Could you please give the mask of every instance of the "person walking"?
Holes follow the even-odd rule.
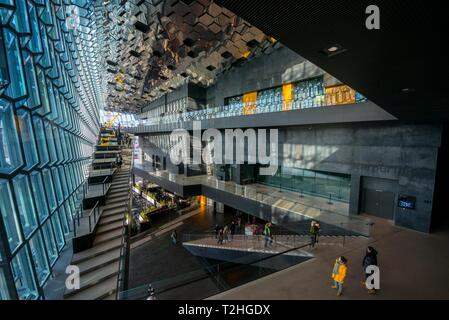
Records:
[[[155,292],[154,288],[153,288],[150,283],[148,290],[147,289],[148,295],[148,296],[146,300],[156,300]]]
[[[272,240],[271,228],[272,224],[269,222],[267,223],[266,223],[264,228],[263,233],[265,237],[265,248],[270,247],[272,246],[273,238]]]
[[[378,253],[372,246],[368,246],[367,250],[366,251],[365,257],[363,258],[362,265],[365,276],[365,281],[362,282],[363,285],[366,286],[366,284],[367,278],[372,274],[367,272],[367,268],[370,266],[378,266],[378,261],[377,257]],[[372,288],[374,289],[368,289],[368,294],[374,294],[376,293],[376,289]]]
[[[177,233],[176,229],[174,229],[171,234],[171,238],[173,245],[176,245],[177,243]]]
[[[340,257],[336,259],[333,269],[332,274],[332,278],[334,282],[332,286],[333,289],[337,289],[337,296],[341,296],[342,294],[344,280],[345,280],[347,272],[347,260],[344,256],[340,256]]]
[[[220,230],[220,226],[219,228],[218,224],[216,224],[214,229],[215,233],[215,239],[218,239],[218,235]]]
[[[234,237],[236,230],[236,226],[235,221],[232,221],[230,228],[231,238],[231,242],[234,238]]]
[[[224,243],[227,243],[229,240],[229,236],[228,238],[229,233],[229,229],[228,225],[225,225],[224,229],[223,230],[223,237]]]
[[[224,237],[223,234],[223,229],[220,229],[218,233],[218,239],[217,244],[223,244]]]
[[[309,233],[310,233],[311,242],[310,247],[313,249],[318,241],[318,235],[320,230],[320,226],[317,221],[312,220],[310,229]]]

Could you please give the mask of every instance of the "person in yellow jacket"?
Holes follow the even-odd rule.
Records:
[[[343,287],[343,285],[347,272],[347,259],[343,256],[340,257],[336,259],[332,273],[332,279],[334,280],[334,284],[331,288],[337,289],[337,296],[341,296]]]

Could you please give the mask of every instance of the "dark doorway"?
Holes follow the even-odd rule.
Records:
[[[398,184],[396,180],[385,179],[372,177],[363,177],[362,179],[360,212],[363,213],[390,220],[394,220],[395,205],[397,192],[398,188]]]
[[[389,220],[393,220],[394,216],[394,210],[395,194],[392,192],[381,190],[377,190],[364,188],[362,192],[362,212],[371,215]]]

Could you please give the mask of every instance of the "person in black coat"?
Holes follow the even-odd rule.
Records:
[[[365,257],[363,259],[362,264],[363,270],[365,274],[365,281],[371,274],[372,273],[367,273],[367,268],[372,265],[377,266],[378,266],[378,261],[377,257],[378,253],[371,245],[367,249]],[[367,293],[372,294],[376,292],[376,289],[372,289],[367,291],[369,292]],[[365,285],[365,282],[362,283]]]

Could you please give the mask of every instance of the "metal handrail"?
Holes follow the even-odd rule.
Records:
[[[127,289],[127,276],[129,256],[130,246],[129,236],[131,233],[130,231],[132,223],[131,221],[128,221],[128,215],[131,213],[132,197],[131,191],[124,203],[127,208],[123,222],[122,230],[120,251],[119,262],[119,266],[117,279],[116,290],[116,298],[117,300],[120,292]],[[131,150],[130,163],[130,168],[132,171],[133,163],[134,163],[133,150]],[[131,173],[128,182],[130,190],[131,184]]]

